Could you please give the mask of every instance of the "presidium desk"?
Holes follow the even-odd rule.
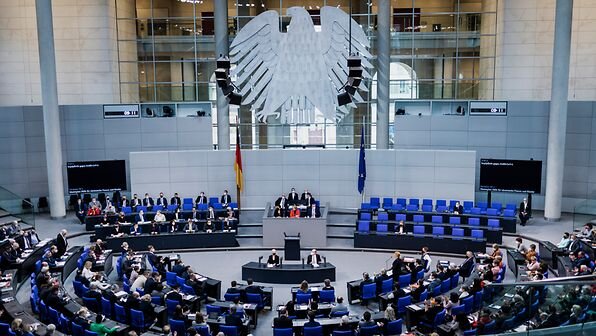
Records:
[[[267,203],[263,219],[263,247],[280,247],[284,246],[284,233],[289,236],[296,236],[300,233],[300,243],[302,247],[310,248],[317,247],[325,247],[327,244],[327,209],[329,209],[329,204],[320,207],[320,211],[321,217],[317,218],[278,218],[272,217],[273,211],[271,207],[271,203]]]

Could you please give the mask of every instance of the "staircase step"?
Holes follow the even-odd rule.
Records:
[[[261,223],[242,223],[238,224],[238,227],[261,227],[264,225]]]
[[[333,234],[327,234],[327,238],[330,239],[340,239],[353,240],[354,236],[353,235],[349,235]]]
[[[327,227],[344,227],[355,228],[356,226],[356,224],[354,223],[329,223],[328,222]]]
[[[327,242],[327,247],[333,247],[348,248],[352,248],[353,246],[353,241],[352,241],[345,239],[332,238],[328,237]]]
[[[237,236],[238,243],[239,243],[241,247],[262,247],[263,245],[263,241],[262,237],[248,238],[250,237],[239,237]]]

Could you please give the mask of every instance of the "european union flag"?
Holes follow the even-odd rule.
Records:
[[[364,190],[366,177],[366,165],[365,156],[364,133],[364,125],[362,125],[361,136],[360,152],[359,159],[359,165],[358,186],[358,190],[360,194],[362,194]]]

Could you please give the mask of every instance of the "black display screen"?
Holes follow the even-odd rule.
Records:
[[[68,189],[70,194],[82,193],[101,192],[105,192],[121,190],[126,190],[127,186],[125,164],[125,160],[111,160],[107,161],[93,161],[67,162],[67,169]]]
[[[485,191],[511,192],[526,193],[541,193],[542,161],[530,160],[485,159],[480,159],[480,190]]]

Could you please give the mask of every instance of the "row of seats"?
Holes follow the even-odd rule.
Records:
[[[360,233],[364,233],[373,232],[370,229],[370,221],[360,220],[358,223],[357,231]],[[484,231],[479,229],[473,229],[470,233],[471,238],[480,240],[484,239]],[[457,237],[464,237],[464,229],[460,228],[452,228],[451,233],[452,239],[457,240]],[[432,229],[432,235],[438,237],[445,235],[445,228],[441,226],[434,226]],[[388,233],[388,224],[384,224],[378,223],[374,232],[378,233]],[[414,225],[413,230],[414,235],[420,234],[421,235],[425,234],[425,226],[421,225]]]
[[[225,208],[222,203],[217,202],[206,204],[193,204],[191,198],[184,200],[190,200],[190,203],[183,203],[181,210],[184,211],[191,211],[195,206],[198,211],[207,211],[210,204],[216,210],[221,210]],[[156,212],[157,211],[162,211],[166,210],[172,212],[176,211],[178,209],[178,205],[168,205],[166,209],[161,205],[155,205],[150,207],[146,206],[136,206],[136,212],[143,211],[145,212],[150,211]],[[122,207],[121,211],[128,215],[133,212],[133,207]],[[238,209],[238,204],[234,202],[227,205],[233,209]]]
[[[453,211],[458,200],[450,200],[448,205],[446,200],[437,200],[433,207],[433,199],[423,199],[421,204],[420,199],[412,198],[408,200],[404,198],[397,198],[394,204],[393,198],[383,198],[381,203],[380,197],[371,197],[368,203],[361,203],[361,210],[367,210],[388,209],[398,211],[420,211],[430,212],[434,211],[439,212],[444,212]],[[473,201],[464,201],[462,204],[465,214],[479,214],[493,216],[497,216],[501,215],[511,217],[515,216],[516,204],[507,204],[503,208],[503,204],[498,202],[477,202],[475,205]]]
[[[487,225],[489,229],[497,229],[501,227],[501,223],[499,219],[495,218],[491,218],[487,220]],[[389,214],[386,212],[379,212],[377,216],[377,222],[381,223],[389,221]],[[461,217],[457,216],[450,216],[449,219],[449,224],[457,225],[461,225]],[[360,220],[371,221],[373,217],[371,213],[366,212],[362,212],[360,215]],[[467,225],[474,226],[480,226],[480,218],[468,218],[468,222]],[[443,216],[436,215],[431,217],[431,223],[442,224],[443,222]],[[413,222],[418,223],[424,223],[424,215],[413,215]],[[406,214],[395,214],[395,221],[406,221]]]

